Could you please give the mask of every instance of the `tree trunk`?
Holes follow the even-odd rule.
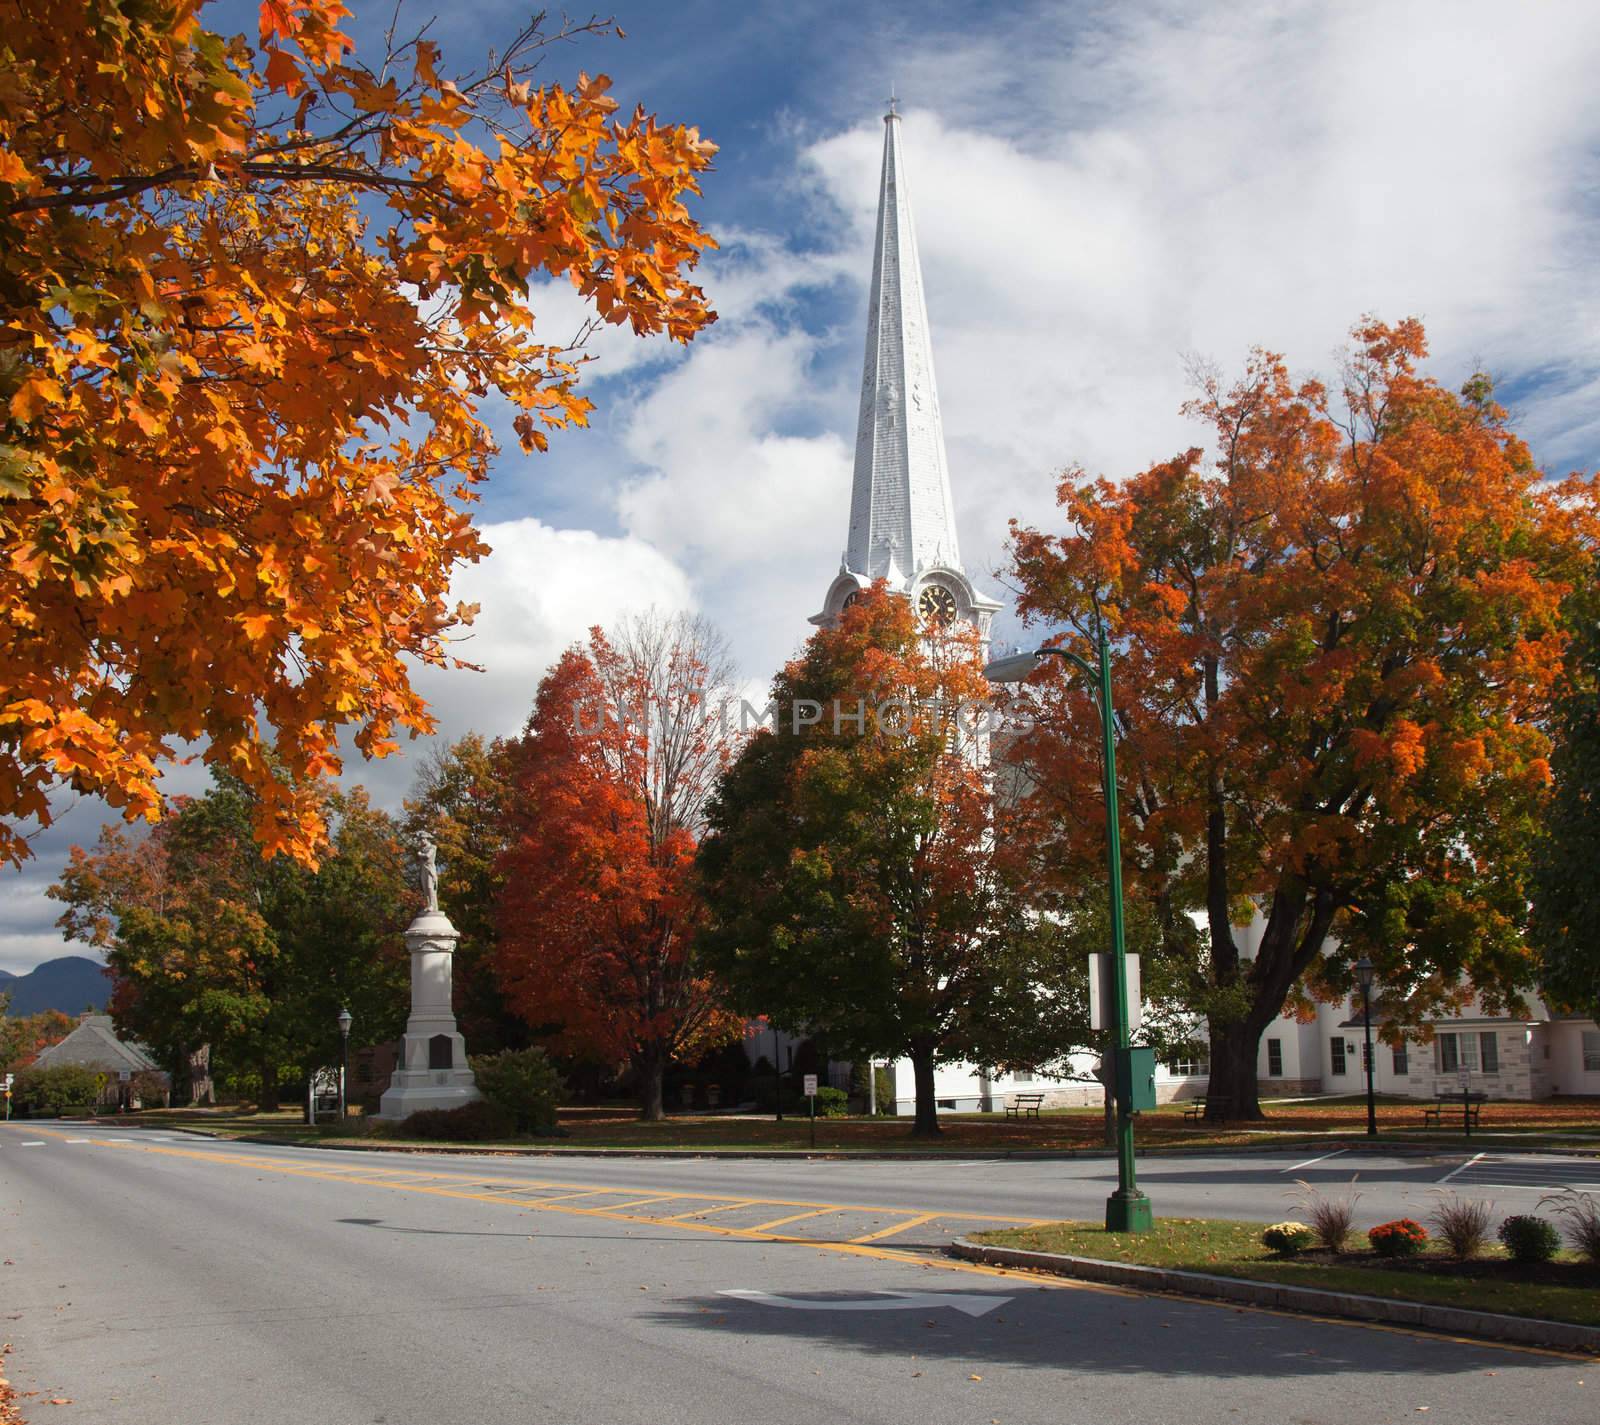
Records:
[[[211,1073],[211,1046],[205,1043],[188,1056],[189,1072],[189,1098],[191,1105],[202,1103],[213,1106],[216,1102],[214,1082]]]
[[[1206,1118],[1209,1122],[1261,1120],[1264,1116],[1259,1105],[1257,1057],[1262,1026],[1248,1018],[1224,1023],[1211,1023],[1210,1028],[1210,1072],[1206,1100]]]
[[[664,1121],[664,1081],[665,1057],[657,1051],[649,1049],[635,1058],[635,1070],[638,1082],[641,1121],[654,1122]]]
[[[913,1070],[915,1105],[913,1136],[922,1137],[938,1136],[942,1131],[938,1122],[934,1070],[934,1055],[931,1045],[913,1043],[910,1054]]]
[[[279,1106],[278,1068],[274,1059],[264,1059],[260,1065],[261,1089],[257,1106],[257,1112],[275,1112]]]

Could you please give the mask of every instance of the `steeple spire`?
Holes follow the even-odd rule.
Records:
[[[853,477],[848,543],[843,560],[812,623],[829,628],[866,586],[881,578],[893,592],[911,600],[919,618],[940,624],[958,618],[971,624],[985,640],[999,603],[974,588],[961,566],[921,272],[901,150],[899,104],[891,89],[887,112]]]
[[[922,280],[901,148],[898,103],[891,91],[887,112],[854,469],[847,568],[869,579],[888,576],[892,567],[903,579],[933,564],[959,570],[959,554]]]

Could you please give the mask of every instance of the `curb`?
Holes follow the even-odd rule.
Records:
[[[161,1127],[161,1131],[179,1133],[242,1146],[276,1146],[324,1151],[473,1156],[670,1160],[718,1159],[740,1161],[916,1162],[920,1163],[1106,1160],[1115,1161],[1115,1151],[1102,1149],[1012,1150],[1000,1152],[920,1151],[809,1149],[741,1149],[709,1147],[665,1148],[637,1147],[562,1147],[553,1145],[497,1146],[441,1142],[398,1143],[381,1139],[336,1141],[268,1138],[233,1138],[199,1129]],[[1308,1145],[1250,1144],[1223,1148],[1179,1147],[1141,1151],[1140,1158],[1211,1156],[1225,1152],[1252,1155],[1294,1151]],[[1431,1150],[1402,1148],[1396,1156],[1425,1155]],[[136,1124],[105,1124],[96,1127],[141,1127]]]
[[[1107,1261],[1056,1254],[987,1246],[959,1237],[946,1250],[952,1256],[989,1265],[1035,1270],[1146,1291],[1227,1301],[1258,1307],[1398,1325],[1513,1344],[1579,1351],[1600,1356],[1600,1328],[1423,1303]]]
[[[231,1139],[206,1129],[87,1119],[95,1128],[148,1128],[249,1145],[290,1147],[342,1151],[506,1156],[663,1159],[796,1160],[924,1162],[959,1161],[972,1162],[1115,1160],[1116,1151],[1102,1148],[964,1151],[954,1148],[942,1151],[848,1150],[823,1148],[725,1149],[712,1146],[674,1148],[630,1147],[564,1147],[551,1144],[491,1147],[457,1143],[399,1144],[379,1139],[330,1142],[268,1138]],[[1139,1149],[1139,1159],[1261,1155],[1319,1148],[1340,1152],[1370,1152],[1397,1157],[1438,1157],[1465,1150],[1463,1145],[1405,1141],[1377,1143],[1362,1136],[1287,1143],[1266,1141],[1227,1145],[1179,1145]],[[1566,1157],[1600,1157],[1600,1148],[1527,1146],[1494,1144],[1488,1151],[1506,1155],[1553,1154]]]

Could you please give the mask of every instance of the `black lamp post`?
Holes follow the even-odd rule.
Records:
[[[342,1123],[346,1116],[346,1082],[347,1078],[349,1034],[353,1020],[348,1010],[342,1008],[337,1019],[341,1035],[341,1057],[338,1098],[338,1116]]]
[[[1363,956],[1355,963],[1354,970],[1362,995],[1365,1048],[1365,1061],[1367,1101],[1367,1136],[1376,1138],[1377,1134],[1374,1085],[1374,1060],[1371,1025],[1370,996],[1374,967],[1369,958]]]
[[[773,1040],[773,1058],[775,1085],[776,1107],[776,1120],[781,1122],[784,1118],[782,1096],[782,1074],[778,1032],[775,1025],[771,1025]]]

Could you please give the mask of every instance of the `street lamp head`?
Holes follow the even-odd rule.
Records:
[[[1374,966],[1368,957],[1362,956],[1353,966],[1357,982],[1363,990],[1369,990],[1373,982],[1374,972]]]
[[[1042,658],[1038,652],[1019,652],[990,661],[982,670],[984,678],[993,683],[1018,683],[1026,680],[1040,665]]]
[[[351,1026],[353,1022],[353,1018],[347,1009],[341,1009],[337,1019],[340,1031],[342,1036],[348,1036]]]

